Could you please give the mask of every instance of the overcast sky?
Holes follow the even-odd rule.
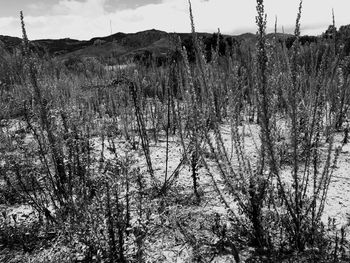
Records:
[[[190,26],[187,0],[0,0],[0,35],[21,36],[19,17],[19,11],[23,9],[27,32],[29,39],[52,38],[64,38],[89,39],[96,36],[104,36],[117,32],[136,32],[153,28],[170,32],[190,32]],[[256,29],[255,23],[256,7],[256,0],[192,0],[196,29],[200,32],[216,32],[219,27],[222,33],[237,34],[248,32],[255,33]],[[332,8],[334,8],[336,23],[338,27],[345,24],[350,24],[350,0],[304,0],[301,22],[302,26],[302,34],[308,34],[317,35],[324,31],[332,21]],[[268,16],[268,31],[273,31],[275,15],[278,19],[278,27],[279,31],[292,32],[294,27],[299,0],[265,0],[265,9]]]

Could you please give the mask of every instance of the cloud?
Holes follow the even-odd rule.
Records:
[[[107,11],[112,13],[113,12],[117,10],[130,9],[134,9],[143,6],[151,4],[159,4],[163,1],[161,0],[107,0],[105,4],[105,8]]]
[[[77,1],[75,0],[61,0],[59,3],[55,4],[52,8],[52,14],[55,15],[63,15],[61,16],[70,15],[68,16],[74,15],[91,18],[103,15],[106,13],[104,9],[104,6],[106,2],[106,0],[88,0],[84,2]]]
[[[68,37],[82,39],[87,39],[97,36],[103,36],[110,34],[110,21],[112,22],[113,32],[134,32],[154,28],[170,32],[190,32],[190,25],[187,0],[115,0],[113,8],[109,7],[111,0],[60,0],[40,16],[25,16],[28,34],[31,39],[46,38],[61,38]],[[219,26],[221,32],[235,34],[256,31],[255,19],[256,13],[256,2],[252,0],[192,0],[192,6],[197,31],[216,32]],[[319,34],[326,29],[332,20],[331,10],[334,6],[337,25],[350,24],[350,18],[347,13],[347,0],[309,0],[304,2],[301,21],[302,34]],[[298,8],[299,0],[265,0],[265,10],[268,15],[268,31],[273,31],[275,18],[277,14],[279,31],[284,27],[287,32],[292,32],[294,27]],[[15,25],[8,22],[14,18],[5,18],[4,23],[9,26],[0,25],[1,34],[20,35],[19,22]],[[117,3],[121,4],[119,9]]]

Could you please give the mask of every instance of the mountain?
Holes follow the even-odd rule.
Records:
[[[124,58],[131,57],[137,53],[143,52],[147,50],[153,53],[160,53],[162,49],[166,51],[171,50],[171,44],[168,40],[169,34],[165,32],[152,29],[150,30],[134,33],[119,33],[104,37],[97,37],[85,42],[81,42],[81,48],[65,53],[65,57],[69,56],[88,57],[107,57],[112,56],[115,58]]]
[[[175,48],[171,40],[176,35],[180,37],[181,41],[189,43],[191,38],[191,33],[169,33],[162,31],[152,29],[135,33],[118,33],[102,37],[95,37],[89,40],[79,40],[67,38],[61,39],[43,39],[31,41],[31,48],[43,54],[46,53],[59,58],[64,59],[75,57],[82,58],[112,58],[120,60],[126,60],[135,57],[136,55],[151,54],[156,57],[160,56],[164,56],[170,51]],[[21,38],[0,35],[0,41],[4,49],[11,53],[20,48],[21,42]],[[236,36],[223,35],[225,39],[232,37],[235,41],[244,42],[253,46],[256,41],[256,34],[247,33]],[[205,33],[196,33],[200,38],[212,40],[213,34]],[[286,38],[290,35],[279,34],[279,38]],[[272,38],[271,33],[267,38]]]
[[[31,41],[31,48],[44,52],[57,57],[62,57],[64,58],[72,56],[83,57],[107,57],[109,56],[120,57],[146,50],[160,51],[171,50],[171,44],[168,39],[171,34],[153,29],[136,33],[117,33],[109,36],[101,37],[96,37],[89,40],[79,40],[67,38],[61,39],[43,39]],[[9,52],[19,49],[22,42],[21,38],[0,35],[0,42],[5,49]]]

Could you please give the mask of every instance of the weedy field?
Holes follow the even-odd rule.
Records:
[[[311,43],[300,43],[301,2],[297,18],[293,42],[290,46],[276,32],[271,41],[266,38],[266,18],[262,0],[257,0],[257,41],[255,49],[239,43],[222,50],[219,36],[209,55],[205,52],[201,38],[196,34],[191,6],[192,50],[184,48],[179,39],[172,39],[175,49],[161,66],[151,62],[107,66],[97,60],[87,60],[83,63],[68,66],[60,60],[47,56],[39,56],[31,50],[22,15],[23,42],[21,51],[1,56],[0,117],[0,262],[17,262],[349,262],[350,172],[348,134],[349,81],[350,67],[349,53],[333,23],[325,37]]]

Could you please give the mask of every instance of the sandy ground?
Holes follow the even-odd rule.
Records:
[[[227,216],[227,211],[221,202],[213,186],[212,178],[208,173],[206,169],[202,166],[199,170],[199,183],[202,196],[202,201],[200,206],[176,204],[171,204],[169,209],[170,213],[166,216],[154,218],[154,220],[165,220],[162,224],[169,225],[171,236],[167,236],[166,231],[162,230],[158,233],[160,238],[152,244],[153,249],[149,253],[160,262],[189,262],[190,248],[174,240],[183,239],[183,235],[174,229],[174,220],[176,220],[176,216],[184,216],[197,213],[203,216],[208,215],[219,214],[223,216]],[[340,227],[349,224],[350,214],[350,143],[343,147],[329,188],[327,200],[322,218],[323,222],[327,223],[329,217],[334,218],[337,226]],[[151,142],[150,146],[151,158],[155,176],[160,182],[164,181],[165,177],[169,177],[179,165],[183,156],[183,151],[179,137],[170,137],[168,152],[168,172],[165,176],[166,150],[166,144],[165,137],[160,137],[160,141],[156,143]],[[123,140],[116,140],[117,156],[131,156],[135,161],[134,167],[140,168],[141,172],[146,172],[147,168],[143,152],[140,146],[137,151],[130,151],[130,146]],[[245,134],[244,143],[244,148],[247,156],[253,157],[257,155],[256,150],[259,143],[259,131],[257,125],[248,125],[240,132]],[[187,164],[178,171],[177,179],[172,187],[174,189],[178,189],[179,193],[184,196],[190,196],[193,191],[192,184],[191,172]],[[10,221],[13,214],[17,214],[16,218],[26,220],[28,216],[32,214],[33,210],[28,205],[20,205],[11,207],[1,206],[0,211],[10,215]],[[231,154],[232,146],[231,134],[229,125],[224,125],[221,129],[223,137],[228,153]],[[102,145],[100,138],[96,138],[92,140],[95,149],[95,155],[100,156]],[[220,189],[225,193],[221,180],[218,174],[214,174],[214,178],[218,183]],[[104,153],[104,158],[109,159],[115,158],[115,155],[107,150]],[[13,132],[22,127],[20,123],[15,123],[9,131]],[[234,211],[236,207],[232,197],[226,195],[227,200],[231,202],[232,208]],[[341,140],[343,135],[340,134],[335,137],[338,144]],[[223,258],[218,258],[215,262],[230,262]],[[235,168],[235,156],[233,151],[232,162]],[[210,170],[215,171],[215,167],[212,162]],[[197,220],[199,225],[201,220]],[[26,140],[30,140],[29,136]],[[1,161],[0,165],[4,165]]]

